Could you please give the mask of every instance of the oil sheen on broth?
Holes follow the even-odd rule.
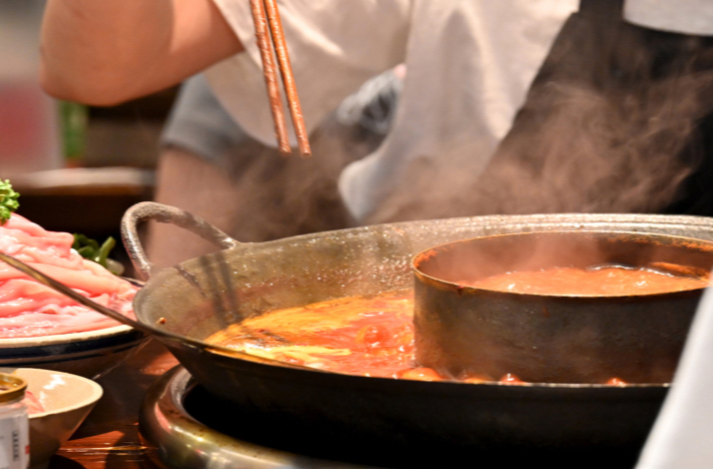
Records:
[[[363,376],[437,381],[446,379],[429,368],[419,367],[414,358],[413,291],[390,292],[371,297],[348,297],[292,308],[275,311],[243,321],[213,335],[207,341],[266,358],[330,371]],[[537,294],[617,296],[629,294],[648,294],[690,290],[707,286],[708,278],[674,274],[653,269],[606,265],[587,269],[557,268],[535,271],[510,272],[475,282],[465,282],[464,285],[493,290]],[[506,375],[501,377],[479,376],[462,377],[461,381],[477,383],[488,381],[498,381],[508,384],[522,383],[516,376]],[[619,385],[626,384],[613,377],[609,384]]]

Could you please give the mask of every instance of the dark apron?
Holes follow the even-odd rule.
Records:
[[[479,181],[480,200],[487,201],[486,213],[604,212],[635,212],[713,215],[713,91],[713,39],[662,32],[639,27],[622,21],[622,0],[583,0],[579,11],[567,20],[534,81],[524,105]]]

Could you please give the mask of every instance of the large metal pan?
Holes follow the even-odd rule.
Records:
[[[135,310],[140,321],[154,329],[189,338],[191,342],[164,340],[167,346],[200,384],[228,406],[238,405],[256,434],[282,434],[304,452],[315,445],[348,451],[351,456],[368,460],[378,456],[380,466],[420,467],[461,462],[464,456],[473,461],[526,462],[537,456],[547,455],[550,466],[594,466],[605,461],[609,467],[631,467],[668,389],[666,384],[642,384],[619,387],[583,384],[536,384],[520,386],[411,381],[341,375],[288,365],[241,354],[227,354],[199,345],[203,339],[233,323],[278,308],[290,307],[343,296],[371,294],[413,286],[410,262],[413,255],[431,246],[457,240],[493,234],[557,230],[622,231],[671,234],[713,240],[713,219],[693,217],[644,215],[562,215],[494,216],[401,223],[313,234],[257,244],[239,243],[185,212],[153,203],[142,203],[128,210],[122,222],[124,242],[139,271],[150,278],[135,300]],[[155,271],[145,255],[138,236],[137,224],[149,219],[174,223],[197,233],[225,248],[221,252],[186,261],[172,268]]]

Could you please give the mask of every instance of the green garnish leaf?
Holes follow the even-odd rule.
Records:
[[[96,254],[95,261],[96,262],[108,268],[107,263],[108,256],[110,252],[116,244],[116,242],[113,237],[108,237],[99,249]]]
[[[108,257],[111,250],[115,247],[116,243],[113,237],[108,237],[101,246],[97,241],[82,234],[75,233],[72,248],[74,249],[84,258],[95,262],[110,270],[112,270],[108,264]]]
[[[13,190],[13,189],[8,179],[4,181],[0,180],[0,225],[5,224],[10,218],[12,213],[19,208],[19,204],[18,199],[20,194]]]

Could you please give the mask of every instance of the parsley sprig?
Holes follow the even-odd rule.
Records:
[[[8,179],[4,181],[0,180],[0,225],[5,224],[10,219],[11,215],[19,206],[18,198],[20,194],[13,190],[13,189]]]

